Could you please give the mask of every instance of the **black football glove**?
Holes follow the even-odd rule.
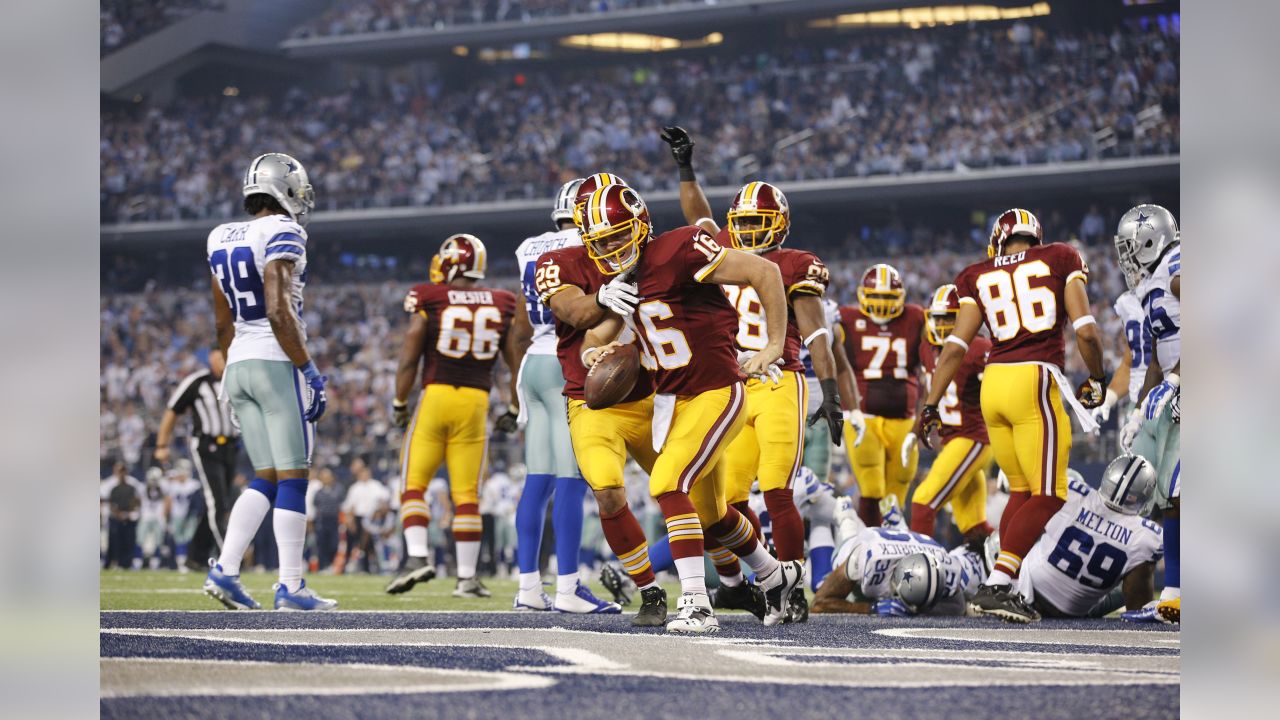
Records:
[[[837,446],[842,445],[843,427],[843,412],[841,408],[837,382],[833,379],[819,381],[823,396],[823,398],[819,407],[809,419],[807,425],[812,427],[820,420],[825,420],[828,425],[832,442]]]
[[[695,145],[686,130],[678,126],[664,127],[660,136],[662,140],[669,145],[674,159],[679,168],[691,168],[693,149]]]
[[[915,433],[920,442],[927,448],[933,449],[931,434],[935,431],[941,428],[942,423],[939,411],[937,405],[930,405],[926,404],[922,408]]]
[[[404,428],[408,426],[410,419],[410,412],[408,403],[397,400],[393,400],[392,406],[393,416],[393,422],[397,427]]]
[[[1091,377],[1079,385],[1077,392],[1077,398],[1086,409],[1092,409],[1101,406],[1105,399],[1105,391],[1109,381],[1109,376],[1105,375],[1099,378]]]
[[[507,411],[495,421],[495,428],[498,432],[509,435],[515,433],[518,429],[518,425],[517,421],[518,415],[518,410],[513,406],[509,405]]]

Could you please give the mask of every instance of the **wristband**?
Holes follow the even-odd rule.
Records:
[[[1072,325],[1073,329],[1077,331],[1081,328],[1087,325],[1097,323],[1093,315],[1085,315],[1075,320]]]
[[[959,346],[962,350],[967,351],[969,348],[969,343],[955,335],[951,334],[945,339],[944,343],[953,343]]]
[[[682,182],[696,182],[695,174],[691,164],[678,165],[679,179]]]
[[[830,336],[830,330],[824,327],[817,330],[803,340],[804,347],[807,347],[815,340],[823,334]]]
[[[1180,375],[1174,372],[1170,372],[1165,376],[1164,381],[1168,383],[1174,387],[1180,387]]]
[[[306,364],[297,368],[304,376],[308,382],[319,377],[320,374],[313,360],[309,360]]]
[[[392,402],[393,409],[401,409],[407,407],[407,401],[398,399],[393,399],[393,404]]]

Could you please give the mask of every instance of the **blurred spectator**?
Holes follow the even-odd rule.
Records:
[[[1087,244],[1099,243],[1104,239],[1106,232],[1106,221],[1100,213],[1096,204],[1091,204],[1088,212],[1081,221],[1079,231],[1080,239]]]
[[[169,525],[175,548],[175,563],[180,573],[189,572],[188,560],[189,546],[201,517],[206,515],[198,509],[202,507],[203,489],[201,483],[192,477],[190,461],[184,458],[175,461],[174,466],[167,474],[165,489],[169,502]],[[193,498],[197,501],[193,506]]]
[[[486,576],[510,576],[515,560],[515,544],[516,540],[514,520],[516,506],[519,500],[521,488],[504,470],[497,470],[482,484],[479,500],[479,506],[482,519],[482,540],[479,573]]]
[[[137,525],[140,514],[141,497],[146,487],[135,478],[127,474],[126,464],[118,460],[114,465],[112,474],[103,480],[100,486],[100,498],[106,509],[108,520],[108,540],[106,557],[102,567],[109,568],[114,564],[117,568],[126,569],[131,568],[135,549]]]
[[[145,487],[140,497],[140,511],[138,527],[138,543],[141,554],[133,560],[135,569],[140,568],[145,558],[150,569],[159,569],[161,561],[161,551],[165,541],[169,500],[161,483],[165,472],[159,467],[152,467],[147,470]]]
[[[353,570],[357,567],[367,573],[378,573],[381,567],[376,548],[377,541],[383,529],[381,525],[389,507],[390,493],[386,486],[374,479],[373,472],[362,458],[357,458],[352,462],[350,470],[355,482],[347,492],[342,508],[348,517],[347,544],[349,554],[347,567]]]
[[[346,497],[346,488],[338,484],[332,470],[323,467],[317,474],[321,485],[315,493],[313,501],[313,525],[318,561],[318,570],[323,571],[331,568],[339,547],[340,533],[341,529],[340,516]]]
[[[204,10],[222,10],[225,6],[224,0],[149,0],[142,2],[135,0],[100,0],[100,54],[104,56],[177,21]]]

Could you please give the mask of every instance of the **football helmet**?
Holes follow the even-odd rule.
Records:
[[[763,182],[751,182],[741,188],[735,196],[727,215],[728,233],[734,248],[755,253],[763,253],[782,245],[786,240],[790,225],[789,204],[781,190],[771,184]]]
[[[291,156],[281,153],[266,153],[255,158],[248,167],[243,180],[242,193],[244,197],[256,194],[265,194],[275,199],[290,215],[294,221],[303,226],[307,224],[309,212],[315,207],[315,193],[302,164]]]
[[[1104,471],[1099,490],[1103,503],[1110,509],[1124,514],[1133,515],[1141,513],[1151,501],[1156,488],[1157,478],[1155,470],[1147,460],[1140,455],[1124,454],[1111,461]]]
[[[876,323],[885,323],[901,315],[905,306],[905,289],[899,272],[892,266],[882,263],[871,266],[863,275],[857,290],[857,297],[861,310]]]
[[[1180,242],[1180,234],[1176,219],[1170,211],[1161,206],[1152,204],[1142,204],[1130,209],[1120,219],[1114,241],[1118,255],[1119,263],[1128,286],[1131,290],[1148,277],[1160,259],[1167,250]]]
[[[941,346],[954,329],[959,310],[958,293],[955,284],[946,284],[937,288],[934,293],[926,315],[926,332],[930,343],[937,346]]]
[[[432,256],[429,271],[429,281],[433,284],[440,284],[444,283],[444,274],[442,270],[442,256],[438,253]]]
[[[938,559],[928,553],[915,553],[903,557],[894,568],[890,578],[890,588],[892,595],[900,600],[914,613],[922,613],[932,608],[945,593],[945,581]]]
[[[1005,211],[996,219],[991,232],[988,249],[988,257],[993,258],[1004,254],[1004,249],[1009,239],[1015,236],[1019,236],[1029,240],[1033,239],[1035,244],[1043,243],[1043,229],[1035,215],[1025,209],[1014,208]]]
[[[579,214],[582,231],[582,239],[589,256],[603,275],[609,276],[621,274],[635,265],[639,258],[642,246],[649,238],[652,228],[648,210],[642,198],[630,187],[614,184],[598,188],[581,207]]]
[[[487,251],[482,241],[470,234],[454,234],[445,240],[438,254],[442,282],[450,282],[459,276],[477,280],[484,279],[487,266]]]
[[[574,202],[574,214],[572,218],[581,231],[584,228],[579,216],[585,203],[597,189],[609,185],[620,185],[628,188],[628,184],[622,177],[606,172],[590,175],[579,184]]]
[[[573,220],[574,210],[574,203],[577,197],[579,188],[586,179],[576,178],[562,185],[557,193],[553,210],[550,217],[557,228],[561,221]]]

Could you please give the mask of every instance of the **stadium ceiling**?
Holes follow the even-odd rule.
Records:
[[[855,212],[891,203],[919,201],[992,203],[997,197],[1006,205],[1022,202],[1029,194],[1125,191],[1157,183],[1178,182],[1181,160],[1176,156],[1088,161],[1078,163],[1001,168],[967,172],[928,172],[902,176],[833,179],[782,183],[792,206],[830,213]],[[438,237],[455,232],[522,233],[548,227],[553,188],[548,188],[546,199],[431,207],[400,207],[316,212],[307,229],[318,237],[339,237],[346,241],[383,241],[396,238]],[[102,246],[156,243],[201,243],[218,219],[113,224],[100,227]],[[673,191],[645,193],[647,203],[659,218],[679,218],[678,194]],[[714,208],[725,207],[739,186],[708,187],[705,192]]]
[[[278,45],[288,56],[302,58],[359,59],[382,62],[400,61],[426,53],[448,51],[457,46],[496,45],[563,38],[567,36],[622,31],[637,33],[660,32],[687,34],[692,27],[700,35],[732,25],[768,23],[777,29],[779,21],[828,17],[859,11],[869,11],[943,4],[943,0],[719,0],[713,3],[691,2],[686,6],[640,8],[599,13],[433,28],[413,28],[395,31],[287,39]],[[986,4],[1005,5],[1027,5],[1028,1],[986,0]]]

